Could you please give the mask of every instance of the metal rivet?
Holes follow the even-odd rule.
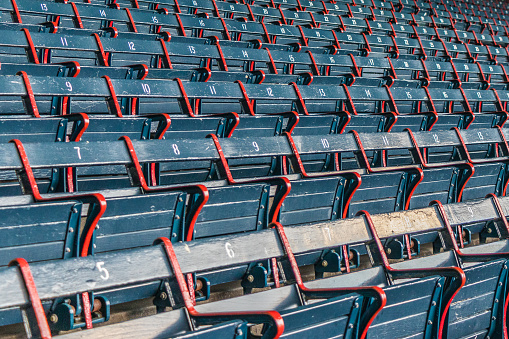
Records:
[[[328,262],[325,260],[323,260],[321,265],[323,266],[321,267],[327,267],[328,266]]]
[[[391,248],[389,248],[386,250],[387,254],[391,254],[392,251]]]
[[[332,215],[336,215],[336,212],[332,212]]]
[[[496,317],[494,316],[493,315],[491,319],[493,320],[496,320]]]
[[[57,173],[59,171],[57,169],[53,169],[53,173]]]
[[[264,205],[262,205],[261,204],[260,209],[264,209]]]
[[[70,248],[66,248],[65,250],[67,253],[71,252],[71,249]]]
[[[63,122],[61,122],[60,121],[59,126],[64,126]]]
[[[97,247],[96,244],[93,244],[93,248],[95,249]]]
[[[146,120],[144,123],[144,126],[148,126],[148,122]]]
[[[176,214],[175,219],[179,220],[181,218],[179,217],[181,216],[177,215]]]
[[[73,213],[78,213],[78,209],[74,207],[72,210]]]
[[[264,189],[263,192],[266,193],[267,193],[267,189]]]
[[[500,301],[497,299],[495,299],[494,302],[497,303]]]
[[[177,200],[180,202],[184,201],[183,200],[181,197]]]
[[[95,229],[99,229],[100,228],[99,225],[96,225]]]
[[[340,186],[344,184],[343,183],[342,180],[339,184]]]
[[[176,233],[172,233],[172,237],[174,238],[178,236],[177,235]]]
[[[443,286],[439,283],[438,282],[437,287],[441,288],[439,287],[441,287]]]
[[[434,323],[430,320],[428,320],[428,325],[432,325]]]
[[[50,191],[54,191],[54,188],[52,187],[50,187]]]
[[[503,268],[506,269],[507,269],[507,265],[504,265]]]
[[[239,328],[237,328],[235,332],[237,336],[241,336],[243,335],[243,331]]]
[[[247,280],[252,283],[254,280],[254,276],[252,275],[248,275]]]
[[[73,233],[74,231],[75,230],[71,227],[70,229],[69,227],[69,233]]]
[[[359,308],[359,303],[355,303],[354,306],[354,308]]]
[[[501,286],[503,285],[502,282],[499,282],[498,285]]]
[[[396,203],[396,207],[399,207],[399,203]]]
[[[59,137],[58,139],[57,137],[57,141],[61,141],[63,140]]]
[[[262,225],[262,222],[260,221],[259,220],[257,224],[259,225]]]
[[[337,197],[336,196],[335,200],[339,200],[341,198]]]
[[[492,229],[489,228],[487,231],[487,233],[490,233],[488,234],[492,233]]]
[[[350,327],[350,329],[354,327],[354,325],[353,324],[349,324],[348,327],[349,329]]]
[[[167,298],[168,297],[166,292],[162,292],[160,293],[160,297],[162,300],[166,300]]]
[[[55,314],[51,314],[50,318],[48,319],[53,323],[57,323],[58,321],[58,316]]]
[[[436,306],[436,301],[432,301],[432,306]]]

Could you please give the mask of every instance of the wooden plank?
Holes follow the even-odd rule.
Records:
[[[454,204],[444,204],[444,209],[451,225],[459,225],[491,220],[492,219],[497,218],[498,214],[494,205],[491,199],[482,199],[484,200],[471,201]]]
[[[307,225],[289,226],[284,228],[291,247],[294,253],[302,253],[310,251],[339,246],[345,244],[349,244],[363,242],[370,240],[371,236],[363,218],[358,217],[349,219],[343,219],[331,222],[319,223]]]
[[[397,212],[372,215],[371,217],[379,237],[384,238],[406,234],[442,229],[444,227],[437,211],[435,207],[430,207],[421,209]]]
[[[72,295],[86,291],[96,291],[148,281],[161,279],[172,274],[164,251],[160,245],[140,249],[124,251],[120,253],[109,253],[93,256],[48,262],[35,263],[30,266],[39,295],[42,300],[52,299],[58,297]],[[18,267],[8,267],[0,270],[0,308],[23,305],[29,303]]]
[[[312,154],[319,153],[340,152],[355,151],[359,149],[355,141],[353,134],[349,133],[343,134],[319,135],[294,136],[292,137],[299,154]]]
[[[280,244],[278,236],[275,229],[268,229],[260,231],[241,234],[216,237],[209,239],[197,240],[192,242],[175,244],[174,248],[182,270],[185,273],[198,272],[215,268],[224,267],[253,262],[274,257],[279,257],[283,256],[285,252]]]
[[[399,149],[412,148],[413,146],[410,138],[408,133],[360,133],[359,135],[363,146],[366,151],[370,150],[387,149]]]

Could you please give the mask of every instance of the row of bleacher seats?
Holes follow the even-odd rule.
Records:
[[[122,287],[131,291],[146,287],[147,283],[165,278],[177,283],[159,289],[158,305],[174,307],[172,311],[148,318],[67,335],[71,338],[88,334],[98,338],[115,335],[122,336],[135,334],[150,337],[158,337],[184,333],[208,324],[217,324],[192,334],[198,337],[217,335],[236,338],[245,334],[247,323],[263,323],[262,337],[279,336],[285,330],[283,337],[300,337],[343,333],[362,337],[366,334],[382,337],[424,336],[458,338],[470,334],[503,337],[503,306],[506,301],[507,271],[506,240],[464,249],[456,243],[453,226],[491,222],[496,230],[507,234],[507,199],[493,197],[472,203],[443,205],[436,201],[434,207],[372,216],[364,211],[354,218],[295,227],[275,223],[273,228],[253,233],[199,240],[189,243],[172,244],[168,238],[159,238],[163,244],[122,253],[108,253],[71,260],[38,263],[30,265],[20,259],[17,263],[28,278],[36,280],[38,296],[32,286],[27,295],[23,290],[23,281],[16,267],[2,270],[2,308],[13,305],[20,306],[32,303],[36,310],[43,307],[40,301],[81,292],[100,291],[106,295],[114,294]],[[194,306],[186,279],[189,274],[245,265],[253,260],[276,260],[280,274],[276,284],[293,281],[292,285],[231,299]],[[352,243],[366,243],[375,264],[372,268],[356,272],[304,283],[299,270],[299,261],[316,252],[327,251]],[[440,254],[390,264],[384,246],[387,239],[423,232],[432,235],[449,248]],[[43,317],[34,328],[49,333],[48,325]],[[52,314],[53,321],[62,316],[65,312]],[[56,289],[54,282],[58,276],[60,282]],[[98,304],[96,314],[103,312]],[[345,229],[350,230],[349,236],[345,236]]]
[[[509,182],[507,130],[508,77],[504,66],[509,60],[509,13],[504,3],[472,1],[315,1],[283,0],[232,2],[209,0],[125,0],[88,2],[0,0],[0,192],[0,332],[23,322],[26,335],[46,338],[61,331],[81,329],[68,337],[100,337],[123,336],[199,338],[346,337],[423,338],[507,337],[507,238],[509,231],[506,191]],[[135,304],[150,298],[160,314],[91,330],[97,324],[106,322],[128,303]],[[218,292],[241,287],[245,295],[234,299]]]
[[[508,90],[493,90],[434,88],[396,88],[368,86],[322,85],[245,84],[241,82],[185,82],[177,78],[173,81],[157,79],[133,80],[105,78],[74,78],[31,76],[21,72],[20,76],[0,76],[0,85],[6,89],[2,94],[2,102],[6,116],[19,116],[68,115],[78,111],[82,121],[88,115],[88,126],[94,121],[122,122],[127,120],[111,119],[137,115],[128,121],[152,119],[160,122],[157,137],[162,137],[163,132],[169,128],[168,136],[178,137],[180,131],[194,128],[197,138],[223,129],[223,135],[258,135],[273,136],[285,131],[295,134],[317,134],[340,133],[345,130],[370,131],[400,131],[407,127],[413,130],[441,130],[456,127],[465,129],[472,125],[478,128],[503,126],[507,118]],[[82,122],[75,125],[82,135],[86,128]],[[142,133],[143,125],[138,132],[146,138],[148,132]],[[230,122],[224,127],[224,119]]]

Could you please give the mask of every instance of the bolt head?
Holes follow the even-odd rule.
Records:
[[[75,230],[71,227],[70,229],[69,227],[69,233],[73,233],[74,231]]]
[[[49,322],[56,323],[58,322],[58,316],[55,314],[51,314],[49,320],[51,321]]]
[[[254,280],[254,276],[252,275],[248,275],[247,280],[252,283]]]
[[[160,295],[159,295],[162,300],[166,300],[168,297],[167,293],[165,292],[161,292]]]
[[[70,248],[66,248],[65,250],[67,253],[71,252],[71,249]]]
[[[323,268],[324,267],[327,267],[328,266],[328,262],[325,260],[323,260],[321,264]]]

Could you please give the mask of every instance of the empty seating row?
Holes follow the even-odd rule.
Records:
[[[272,125],[278,118],[273,115],[294,116],[293,110],[299,115],[300,125],[309,128],[300,130],[312,131],[311,126],[317,127],[316,122],[306,123],[306,121],[325,119],[324,130],[319,131],[315,129],[314,133],[331,133],[331,119],[337,117],[343,121],[339,132],[345,129],[345,123],[351,121],[347,128],[359,131],[390,131],[394,124],[399,131],[406,127],[416,130],[445,129],[453,127],[468,128],[472,123],[476,128],[502,126],[507,119],[506,106],[509,99],[509,90],[473,90],[434,88],[399,88],[326,85],[299,86],[294,83],[289,85],[271,84],[251,84],[220,82],[190,82],[147,79],[143,80],[132,80],[104,78],[52,78],[23,75],[0,77],[5,89],[3,93],[4,113],[34,116],[79,112],[87,114],[108,114],[119,117],[128,115],[167,114],[177,117],[206,117],[215,114],[230,115],[233,111],[245,116],[263,116],[272,121],[266,129],[272,135],[278,130]],[[247,126],[238,129],[248,131]],[[245,119],[245,123],[255,120]],[[16,97],[22,100],[11,100]]]
[[[366,334],[399,337],[422,335],[457,338],[467,335],[503,336],[507,277],[505,240],[461,250],[453,237],[453,225],[495,221],[505,238],[507,234],[507,199],[491,198],[473,203],[442,206],[438,201],[435,206],[417,210],[370,216],[365,210],[356,218],[295,227],[274,224],[274,228],[254,233],[200,240],[189,243],[173,244],[167,239],[162,239],[163,245],[119,253],[100,254],[91,257],[48,263],[28,264],[20,258],[17,262],[24,278],[15,267],[1,269],[2,278],[2,308],[14,308],[32,306],[38,319],[31,322],[33,330],[49,331],[41,302],[77,293],[96,291],[106,294],[113,290],[129,289],[147,281],[167,281],[157,299],[160,304],[170,306],[175,310],[147,319],[105,327],[89,332],[78,332],[68,337],[103,336],[107,333],[119,335],[132,331],[152,337],[160,335],[178,335],[211,323],[225,323],[207,330],[220,332],[233,320],[238,319],[234,326],[228,326],[233,335],[242,336],[246,328],[238,325],[266,323],[264,337],[312,336],[323,332],[323,337],[341,334],[363,338]],[[236,298],[194,306],[184,274],[218,269],[277,257],[280,283],[287,286]],[[303,283],[299,270],[299,260],[311,252],[330,250],[351,243],[364,243],[372,255],[373,268],[311,282]],[[390,265],[383,244],[404,235],[431,232],[442,240],[446,252]],[[54,278],[72,275],[72,279],[61,279],[55,289]],[[406,315],[393,323],[394,311]],[[26,284],[29,293],[24,292],[24,280],[36,282]],[[347,238],[344,229],[355,230]],[[190,314],[189,320],[182,311],[182,306]],[[321,317],[308,316],[320,312]]]

